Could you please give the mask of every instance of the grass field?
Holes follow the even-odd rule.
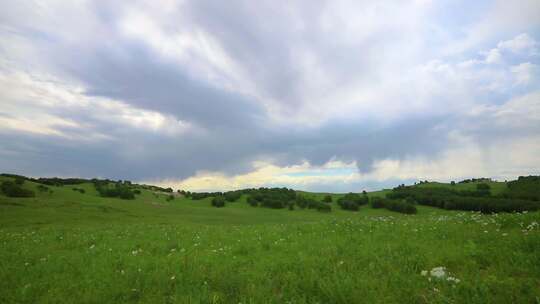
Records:
[[[364,206],[357,212],[339,210],[334,201],[332,213],[322,213],[312,210],[278,210],[250,207],[243,198],[222,208],[211,208],[209,199],[194,201],[180,197],[167,203],[166,195],[143,191],[134,201],[98,197],[92,183],[75,186],[86,189],[85,195],[74,191],[68,186],[51,188],[53,193],[38,193],[36,198],[9,198],[0,196],[0,303],[339,303],[540,303],[540,216],[538,212],[489,215],[467,212],[455,212],[420,206],[416,215],[406,215]],[[422,272],[445,266],[446,278],[438,279]],[[36,184],[27,181],[24,186],[35,190]],[[325,194],[309,194],[319,198]]]

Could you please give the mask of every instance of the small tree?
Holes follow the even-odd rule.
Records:
[[[212,206],[219,208],[224,207],[225,205],[225,198],[222,196],[217,196],[213,198],[211,202]]]
[[[332,197],[331,195],[327,195],[323,198],[323,202],[327,203],[331,203],[332,201]]]

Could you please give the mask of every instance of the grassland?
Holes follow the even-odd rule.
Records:
[[[181,197],[167,202],[165,194],[144,190],[134,201],[99,197],[92,184],[76,185],[86,190],[84,194],[72,190],[70,186],[52,187],[53,193],[37,193],[36,198],[9,198],[0,196],[0,303],[388,303],[540,303],[540,216],[539,212],[486,215],[470,212],[455,212],[420,206],[416,215],[405,215],[365,206],[358,212],[342,211],[334,203],[332,213],[322,213],[312,210],[278,210],[250,207],[243,198],[222,208],[211,208],[209,199],[194,201]],[[428,271],[439,266],[445,267],[448,275],[457,278],[459,282],[422,275],[422,271]],[[36,190],[37,184],[26,182],[23,187]],[[308,194],[320,198],[322,194]],[[380,192],[370,195],[385,195]]]

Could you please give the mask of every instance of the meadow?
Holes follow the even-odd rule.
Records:
[[[27,180],[22,187],[36,191],[36,197],[13,198],[0,195],[0,303],[540,303],[540,215],[539,211],[490,214],[448,210],[418,205],[416,214],[409,215],[363,206],[356,212],[341,210],[335,201],[343,195],[333,194],[332,212],[324,213],[311,209],[273,209],[249,206],[246,195],[222,208],[211,207],[211,198],[193,200],[177,194],[173,200],[167,200],[170,194],[143,189],[134,200],[100,197],[93,184],[86,183],[75,186],[85,192],[74,191],[72,186],[49,186],[52,192],[40,192],[36,183]],[[303,193],[315,199],[322,199],[327,193]],[[493,191],[504,191],[506,183],[494,183]],[[383,197],[390,189],[367,194]],[[468,189],[473,183],[454,186]]]

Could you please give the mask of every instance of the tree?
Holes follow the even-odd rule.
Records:
[[[225,198],[222,196],[217,196],[213,198],[211,202],[212,206],[219,208],[224,207],[225,205]]]
[[[325,196],[322,201],[326,203],[331,203],[332,201],[332,196],[330,195],[325,195]]]
[[[20,185],[15,183],[16,182],[9,181],[5,181],[0,185],[0,189],[6,196],[11,197],[34,197],[35,195],[36,194],[32,191],[27,189],[22,188]]]

